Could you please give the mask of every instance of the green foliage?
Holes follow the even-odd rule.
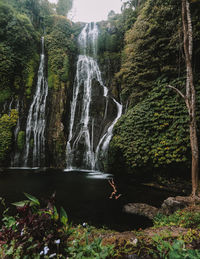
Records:
[[[43,17],[49,15],[53,13],[53,6],[49,1],[45,0],[22,0],[18,1],[14,0],[6,0],[8,4],[12,6],[16,11],[22,13],[27,15],[25,16],[28,16],[35,28],[39,29],[39,27],[43,27]]]
[[[17,145],[20,151],[22,151],[24,149],[25,139],[25,131],[19,131],[17,138]]]
[[[39,55],[35,53],[32,59],[30,59],[27,65],[24,73],[26,77],[26,93],[27,97],[31,95],[31,90],[33,85],[35,74],[38,68],[39,59]]]
[[[4,89],[3,88],[0,92],[0,103],[3,103],[11,97],[11,90],[8,88]]]
[[[153,86],[154,82],[158,77],[163,76],[171,79],[176,78],[181,66],[184,62],[179,55],[180,46],[180,17],[181,13],[180,8],[180,3],[175,0],[166,1],[158,0],[155,1],[149,0],[141,10],[133,27],[126,33],[125,46],[122,57],[122,66],[120,72],[116,74],[116,78],[122,83],[122,91],[121,95],[124,102],[128,99],[131,103],[135,103],[138,101],[137,96],[140,98],[146,95],[146,91]]]
[[[51,71],[50,67],[48,73],[48,86],[50,89],[54,88],[52,89],[58,90],[59,88],[59,79],[58,75],[57,75]]]
[[[63,70],[62,68],[63,72],[61,76],[61,80],[64,82],[66,82],[69,78],[70,68],[69,57],[66,55],[63,62]]]
[[[115,127],[114,136],[110,146],[109,158],[110,168],[113,172],[125,169],[131,172],[142,170],[149,171],[156,168],[160,170],[171,169],[182,171],[186,171],[190,165],[190,160],[191,156],[188,126],[188,113],[186,109],[184,101],[174,92],[167,89],[167,84],[169,83],[177,87],[184,93],[185,79],[185,61],[182,54],[183,46],[181,15],[181,6],[180,2],[173,0],[166,1],[156,0],[148,0],[134,12],[136,20],[126,33],[125,38],[125,46],[121,58],[121,70],[115,74],[115,78],[112,82],[120,92],[121,100],[126,107],[126,112]],[[191,7],[192,18],[194,37],[194,70],[195,86],[197,93],[197,120],[199,128],[199,109],[200,105],[199,92],[199,47],[200,38],[199,29],[199,3],[194,3]],[[132,8],[125,8],[124,12],[128,12],[133,13]],[[136,1],[127,1],[133,3]]]
[[[0,103],[4,103],[11,95],[17,95],[21,92],[25,92],[24,87],[27,82],[28,89],[27,91],[29,95],[31,91],[30,90],[37,64],[35,56],[36,56],[38,35],[33,26],[30,20],[26,14],[18,12],[15,4],[10,0],[7,4],[0,2],[0,25],[1,29],[0,34],[0,90]],[[18,4],[20,5],[21,1]]]
[[[177,211],[173,214],[169,216],[167,216],[159,214],[154,218],[154,225],[155,227],[168,226],[178,226],[188,228],[193,228],[200,229],[200,212],[180,211],[181,210]]]
[[[26,258],[62,258],[60,259],[69,258],[97,258],[102,259],[112,255],[113,253],[113,246],[103,246],[100,239],[93,238],[93,240],[89,242],[89,237],[91,233],[89,226],[83,230],[79,225],[75,229],[68,221],[67,214],[62,207],[59,215],[55,206],[54,205],[54,193],[45,207],[40,208],[40,204],[39,200],[30,194],[24,193],[28,199],[24,201],[12,203],[16,206],[17,211],[17,215],[11,216],[8,213],[8,208],[4,211],[2,220],[3,224],[2,228],[0,230],[0,254],[1,258],[5,258],[5,255],[15,259]]]
[[[185,244],[183,240],[175,240],[172,244],[169,242],[162,239],[163,238],[157,235],[153,237],[154,242],[157,244],[157,250],[159,254],[160,257],[166,259],[180,259],[184,258],[191,259],[196,259],[200,258],[200,250],[195,250],[187,249],[185,248]]]
[[[47,35],[45,38],[46,46],[48,54],[48,84],[50,88],[58,89],[62,81],[65,83],[70,80],[70,68],[72,63],[73,57],[75,50],[75,45],[72,27],[68,20],[64,17],[55,16],[51,16],[45,21],[47,28]]]
[[[68,248],[68,250],[70,254],[70,258],[81,259],[87,258],[104,259],[109,257],[113,255],[114,253],[113,248],[114,247],[110,245],[104,246],[102,244],[102,240],[99,238],[94,238],[93,241],[89,241],[89,236],[91,231],[89,226],[87,226],[87,227],[83,233],[78,231],[77,232],[74,239],[71,244]]]
[[[101,27],[101,32],[98,38],[98,50],[100,53],[104,51],[106,51],[115,52],[120,51],[120,47],[121,47],[119,43],[122,43],[122,39],[120,42],[119,37],[121,37],[124,35],[120,35],[120,33],[115,26],[116,25],[111,25],[114,27],[109,28],[105,28]],[[113,29],[113,33],[112,31]]]
[[[106,85],[109,85],[113,95],[114,96],[117,98],[119,94],[119,92],[114,80],[113,79],[114,74],[120,69],[121,56],[119,52],[114,52],[106,51],[99,55],[99,56],[98,60],[99,64],[103,69],[102,68],[102,73],[106,83]]]
[[[8,44],[7,43],[1,42],[0,45],[0,76],[1,74],[0,81],[1,88],[4,92],[5,90],[3,89],[7,89],[10,84],[10,79],[8,76],[8,75],[13,76],[13,69],[15,68],[14,59],[14,54],[11,47],[6,45]]]
[[[137,12],[131,9],[127,9],[122,12],[122,14],[115,14],[111,12],[112,16],[108,16],[108,21],[103,21],[98,24],[100,28],[100,33],[98,37],[98,53],[101,55],[103,51],[104,52],[110,51],[111,52],[121,52],[122,49],[124,45],[124,35],[127,30],[130,29],[136,20],[137,14]]]
[[[12,142],[12,130],[15,125],[16,125],[18,118],[18,112],[15,110],[11,110],[11,111],[10,115],[4,114],[0,119],[0,163],[1,165],[6,158],[11,148]]]
[[[6,41],[7,45],[7,46],[11,47],[14,51],[19,51],[22,55],[26,49],[32,45],[36,39],[36,34],[29,18],[24,14],[17,13],[16,11],[12,9],[9,5],[3,4],[0,1],[0,25],[2,29],[0,35],[1,42],[2,41]]]
[[[56,10],[58,15],[67,16],[67,14],[72,7],[73,1],[74,0],[58,0],[57,7],[56,5]]]
[[[134,12],[132,8],[128,8],[124,10],[123,10],[122,14],[120,18],[120,20],[122,24],[121,29],[122,27],[123,32],[125,33],[130,29],[131,29],[132,26],[135,22],[137,18],[137,13],[135,10]]]
[[[132,169],[145,168],[151,169],[157,167],[174,166],[179,165],[179,166],[189,164],[189,156],[190,144],[189,146],[188,120],[187,111],[184,102],[175,93],[168,89],[165,82],[159,81],[153,88],[153,89],[145,99],[134,107],[128,110],[122,117],[117,124],[114,131],[114,136],[110,146],[110,159],[113,159],[113,163],[111,160],[111,166],[117,161],[117,157],[123,157],[126,166]],[[174,80],[173,85],[181,85],[181,82],[175,82]]]
[[[40,204],[39,200],[35,197],[27,193],[24,193],[24,194],[28,199],[28,200],[32,202],[33,205],[37,206],[38,205],[39,206]]]
[[[60,214],[60,221],[64,224],[62,225],[66,225],[68,221],[68,217],[66,213],[66,212],[63,207],[61,207]]]
[[[38,199],[33,196],[29,194],[25,193],[25,196],[29,199],[24,201],[13,203],[17,209],[17,214],[14,216],[8,216],[8,209],[5,210],[3,220],[4,224],[0,231],[0,254],[8,254],[14,258],[49,258],[50,255],[55,253],[58,258],[64,258],[68,255],[65,251],[66,242],[72,232],[66,232],[66,229],[63,229],[62,224],[54,215],[55,209],[52,196],[45,208],[40,208],[40,203]],[[22,248],[17,251],[18,247]]]
[[[98,24],[100,31],[97,44],[98,62],[102,72],[102,75],[107,86],[109,86],[111,90],[113,95],[117,98],[119,97],[119,91],[120,87],[118,86],[122,83],[116,84],[114,76],[120,69],[121,63],[121,51],[123,47],[124,41],[124,34],[127,28],[133,24],[135,20],[136,14],[132,9],[121,14],[117,14],[115,15],[112,11],[110,16],[108,17],[108,21],[103,21]]]

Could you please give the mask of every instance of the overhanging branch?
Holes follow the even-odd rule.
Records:
[[[170,85],[166,86],[174,90],[185,100],[186,98],[184,94],[179,90],[175,87]]]

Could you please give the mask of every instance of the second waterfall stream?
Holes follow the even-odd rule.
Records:
[[[97,57],[97,44],[99,32],[96,23],[90,23],[85,25],[80,34],[78,40],[80,51],[78,58],[76,69],[76,74],[74,82],[71,106],[69,128],[66,150],[66,158],[67,170],[79,169],[88,170],[102,170],[103,168],[104,161],[106,157],[113,130],[115,124],[121,116],[122,112],[122,105],[117,102],[109,93],[108,88],[104,85],[99,67],[96,59]]]
[[[31,104],[29,110],[26,125],[26,134],[24,156],[24,166],[32,166],[30,167],[40,166],[38,167],[45,165],[45,140],[46,118],[46,107],[48,91],[48,86],[47,81],[45,75],[45,66],[44,43],[44,36],[41,40],[42,42],[42,52],[40,56],[40,63],[38,73],[36,90]],[[32,144],[31,142],[32,139]]]

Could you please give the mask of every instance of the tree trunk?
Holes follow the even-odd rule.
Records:
[[[197,190],[198,192],[198,169],[199,171],[198,162],[198,153],[199,153],[198,149],[197,132],[196,128],[197,128],[196,124],[196,120],[194,118],[190,123],[190,140],[192,156],[192,166],[191,170],[192,180],[192,196],[194,196],[194,197],[198,195]]]
[[[198,173],[199,169],[198,162],[199,153],[198,148],[197,131],[196,116],[196,95],[193,81],[192,58],[192,30],[191,15],[188,0],[182,0],[182,21],[183,25],[184,45],[184,49],[186,65],[186,71],[187,75],[186,84],[186,93],[185,100],[187,108],[189,113],[190,125],[190,141],[192,157],[192,165],[191,169],[192,183],[192,195],[193,197],[197,196],[198,186]]]

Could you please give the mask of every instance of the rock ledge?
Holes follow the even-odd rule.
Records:
[[[123,208],[123,211],[130,214],[134,214],[147,217],[148,218],[152,220],[155,216],[156,214],[160,213],[165,215],[169,215],[180,209],[182,209],[186,207],[194,204],[194,201],[190,198],[192,197],[179,196],[175,196],[177,197],[170,197],[165,200],[164,201],[161,206],[161,208],[157,208],[153,206],[147,204],[141,203],[130,203],[126,204]]]

